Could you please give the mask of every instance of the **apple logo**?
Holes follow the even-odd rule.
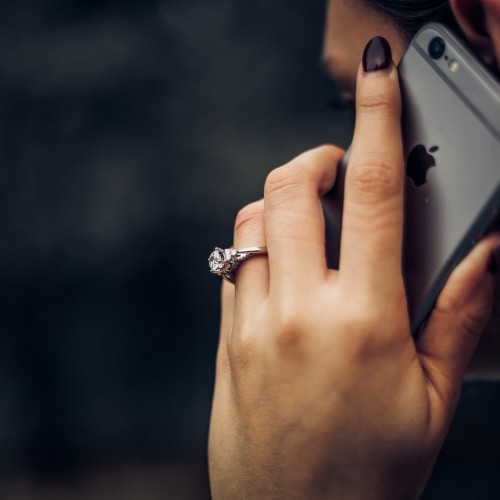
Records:
[[[436,166],[435,158],[427,152],[426,148],[421,144],[414,147],[410,153],[407,162],[407,175],[412,179],[413,183],[416,187],[422,186],[426,181],[427,171],[432,167]],[[439,150],[438,146],[432,146],[429,150],[430,153],[434,153]]]

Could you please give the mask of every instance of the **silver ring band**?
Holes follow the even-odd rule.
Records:
[[[242,262],[255,255],[267,255],[267,247],[255,247],[250,247],[237,250],[232,248],[224,249],[217,247],[214,250],[210,255],[208,260],[209,264],[210,272],[219,276],[234,284],[235,274],[238,267]]]

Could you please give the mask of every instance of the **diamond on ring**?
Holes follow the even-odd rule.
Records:
[[[255,255],[263,254],[267,254],[267,249],[264,247],[252,247],[238,250],[230,248],[228,249],[224,249],[216,247],[210,255],[208,260],[210,271],[214,274],[221,276],[232,283],[234,283],[234,274],[238,266],[245,260]]]
[[[232,254],[231,249],[223,249],[216,247],[214,251],[210,255],[209,260],[208,258],[209,263],[210,271],[215,274],[220,274],[224,271],[229,268],[231,262]]]

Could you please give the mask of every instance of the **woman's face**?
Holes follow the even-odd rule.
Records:
[[[365,45],[372,37],[380,35],[386,38],[391,46],[394,60],[397,64],[406,48],[392,20],[375,9],[365,0],[328,0],[322,63],[326,72],[339,86],[345,101],[352,101],[354,97],[356,75]]]

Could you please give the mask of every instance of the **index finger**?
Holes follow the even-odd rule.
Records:
[[[350,285],[381,291],[401,275],[404,194],[403,183],[403,151],[400,120],[401,102],[397,71],[392,61],[389,45],[384,39],[377,37],[368,44],[363,57],[363,63],[358,70],[356,98],[356,120],[354,136],[346,175],[340,259],[340,279],[347,277]]]

